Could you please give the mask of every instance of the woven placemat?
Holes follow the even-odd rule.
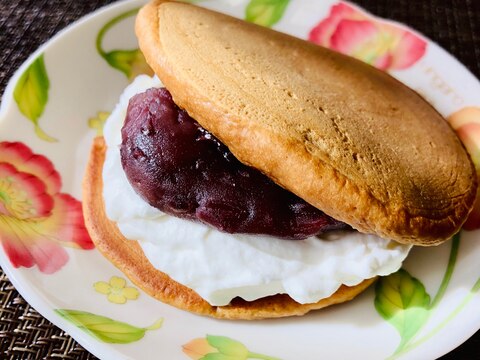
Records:
[[[380,16],[396,20],[410,25],[434,40],[454,55],[472,71],[476,76],[480,78],[480,0],[356,0],[359,5]],[[7,81],[26,58],[40,45],[64,27],[86,14],[102,6],[112,2],[112,0],[0,0],[0,94],[3,94]],[[64,332],[53,325],[34,310],[18,293],[0,268],[0,359],[96,359]],[[480,359],[480,331],[460,347],[441,359],[443,360],[464,359]]]
[[[26,302],[18,293],[2,271],[0,275],[0,351],[1,359],[48,359],[52,358],[69,359],[74,360],[95,359],[97,358],[86,351],[68,335],[52,324],[44,318]]]

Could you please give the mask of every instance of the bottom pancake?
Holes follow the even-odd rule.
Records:
[[[332,295],[315,303],[301,305],[285,294],[279,294],[251,301],[236,298],[227,306],[212,306],[194,291],[175,281],[167,275],[153,267],[144,254],[138,242],[126,239],[120,232],[116,224],[107,218],[103,198],[103,186],[102,171],[105,158],[106,147],[103,138],[96,138],[93,144],[83,184],[83,209],[86,226],[92,239],[100,252],[126,275],[134,284],[153,297],[163,302],[184,310],[199,314],[218,318],[250,320],[291,316],[295,315],[300,316],[310,311],[350,300],[367,288],[375,279],[368,279],[353,287],[342,286]]]

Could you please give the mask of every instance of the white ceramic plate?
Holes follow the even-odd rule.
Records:
[[[83,227],[80,206],[82,177],[92,139],[101,128],[104,115],[113,108],[121,91],[135,75],[145,70],[133,32],[134,10],[143,2],[134,0],[119,3],[97,11],[63,31],[33,54],[10,81],[3,97],[0,118],[1,145],[0,152],[0,264],[21,294],[44,316],[70,334],[92,353],[103,359],[277,359],[344,359],[348,358],[381,359],[389,358],[422,359],[438,357],[456,347],[480,328],[480,280],[478,231],[463,231],[457,239],[437,248],[413,250],[402,271],[384,279],[352,302],[296,318],[249,322],[222,321],[196,316],[156,301],[140,291],[94,249]],[[306,0],[226,0],[222,1],[199,1],[200,5],[254,21],[353,55],[384,69],[419,92],[452,122],[470,150],[475,151],[475,137],[480,119],[480,84],[462,65],[431,41],[403,26],[372,17],[356,7],[333,0],[314,1]]]

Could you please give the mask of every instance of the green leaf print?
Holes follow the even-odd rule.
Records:
[[[233,357],[219,353],[212,353],[214,354],[209,354],[199,359],[204,360],[245,360],[248,358],[243,358]]]
[[[246,9],[246,20],[263,26],[270,27],[277,23],[282,17],[284,13],[289,2],[289,0],[251,0]]]
[[[149,327],[143,328],[136,327],[129,324],[91,313],[82,311],[62,309],[58,309],[54,311],[62,317],[92,336],[103,342],[110,343],[126,344],[137,341],[143,338],[147,330],[155,330],[161,327],[163,320],[162,318]]]
[[[133,50],[115,50],[104,54],[105,59],[109,65],[124,73],[129,79],[133,79],[137,75],[144,73],[150,73],[149,69],[143,54],[138,48]]]
[[[408,345],[387,359],[392,360],[413,349],[420,345],[429,340],[439,332],[464,309],[469,302],[477,295],[480,290],[480,277],[473,286],[468,294],[446,318],[431,331],[426,335],[420,339]]]
[[[412,326],[411,331],[416,330],[413,335],[409,332],[407,338],[399,331],[402,337],[400,344],[392,355],[386,359],[392,360],[411,350],[430,339],[444,327],[470,302],[473,297],[480,289],[480,278],[475,284],[468,295],[464,299],[445,319],[432,330],[421,338],[417,339],[419,333],[419,329],[423,326],[421,323],[425,323],[427,319],[420,319],[417,325],[420,325],[416,329]],[[442,300],[450,283],[455,267],[459,250],[461,238],[460,232],[452,237],[450,253],[447,266],[441,283],[436,294],[430,304],[426,306],[427,314],[422,316],[430,316],[437,306]],[[381,301],[383,296],[390,294],[391,299],[398,300],[389,288],[386,279],[392,277],[398,281],[398,272],[380,280],[385,284],[377,284],[376,292],[375,305],[379,313],[396,327],[394,322],[392,322],[390,317],[383,315],[390,312],[384,309],[390,306],[384,304],[388,301]],[[412,278],[420,286],[419,293],[424,293],[424,286],[416,279]],[[403,275],[408,274],[405,270],[398,271]],[[416,299],[422,299],[421,294]],[[425,293],[424,297],[429,295]],[[424,299],[424,303],[428,302]]]
[[[48,100],[48,95],[50,84],[44,61],[44,56],[42,54],[32,62],[32,63],[21,76],[16,85],[13,93],[15,101],[21,113],[29,119],[35,125],[35,133],[40,139],[51,142],[58,141],[46,134],[40,127],[38,121],[43,113]]]
[[[401,349],[417,332],[425,323],[429,314],[430,298],[421,282],[412,276],[405,270],[401,269],[396,273],[389,276],[381,278],[376,285],[375,307],[379,314],[396,328],[402,338],[398,349]]]
[[[98,52],[107,62],[110,66],[122,72],[131,80],[140,74],[144,74],[153,75],[153,72],[147,64],[143,54],[139,49],[121,50],[117,49],[108,52],[102,48],[103,40],[107,32],[115,25],[128,17],[135,16],[139,9],[137,8],[121,14],[108,21],[100,30],[96,39],[96,47]]]
[[[216,349],[221,353],[225,355],[241,359],[246,359],[249,352],[247,348],[241,343],[232,339],[223,336],[219,336],[207,335],[206,339],[209,344]]]
[[[402,269],[397,272],[379,280],[376,287],[375,306],[379,314],[393,325],[398,331],[401,337],[400,344],[392,355],[387,359],[393,359],[402,354],[412,349],[420,343],[431,337],[436,330],[425,336],[420,341],[415,339],[423,325],[427,322],[428,318],[443,298],[450,282],[455,266],[458,254],[460,243],[460,232],[452,237],[450,253],[447,266],[441,283],[436,294],[431,301],[422,283],[418,280],[412,277],[406,271]],[[442,328],[446,323],[444,321]]]

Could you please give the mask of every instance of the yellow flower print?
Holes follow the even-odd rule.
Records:
[[[99,136],[103,136],[103,128],[105,123],[107,119],[110,115],[110,112],[103,111],[99,111],[98,113],[97,111],[96,117],[89,118],[88,121],[88,125],[90,129],[96,130],[96,135]]]
[[[126,280],[120,277],[112,276],[109,282],[99,281],[94,284],[94,289],[99,293],[106,295],[108,300],[113,303],[119,304],[123,304],[127,302],[127,300],[135,300],[139,297],[139,292],[135,287],[126,287]]]

